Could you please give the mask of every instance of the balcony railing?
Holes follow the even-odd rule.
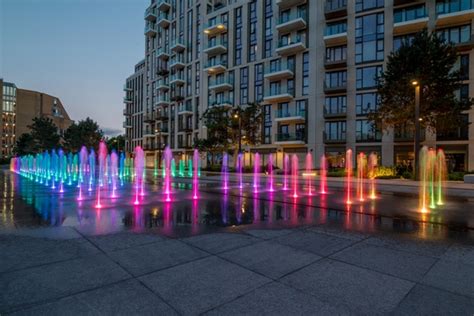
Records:
[[[156,36],[157,32],[156,27],[155,25],[151,23],[147,23],[145,27],[144,32],[146,36]]]
[[[275,140],[278,142],[294,142],[292,141],[304,142],[305,140],[305,136],[303,132],[296,132],[294,133],[279,133],[275,135]]]
[[[306,114],[306,111],[304,110],[300,110],[293,108],[290,108],[286,109],[278,109],[277,114],[277,118],[285,118],[300,117],[305,118]]]
[[[325,93],[338,92],[345,91],[347,88],[347,82],[345,81],[340,81],[333,83],[328,84],[325,80],[324,85],[324,89]]]
[[[340,117],[346,116],[346,109],[344,106],[344,108],[328,109],[328,108],[326,105],[324,108],[324,116],[325,118]]]
[[[156,15],[156,9],[153,7],[148,7],[145,12],[144,16],[145,20],[154,21],[155,21],[157,16]]]
[[[297,36],[290,38],[284,39],[280,39],[278,42],[278,48],[283,48],[298,44],[306,42],[305,41],[305,37],[300,35],[297,35]]]
[[[189,112],[193,112],[192,105],[193,104],[180,104],[178,107],[178,113]]]
[[[222,98],[218,98],[220,99],[209,99],[208,104],[210,107],[215,106],[219,106],[232,107],[233,105],[233,101],[230,99]]]
[[[324,142],[329,143],[345,143],[346,141],[346,133],[344,132],[331,134],[326,132],[324,132]]]
[[[444,1],[439,1],[436,5],[436,12],[438,15],[454,13],[473,9],[473,5],[472,0],[446,0]]]
[[[234,82],[233,78],[225,76],[220,76],[213,79],[209,80],[209,87],[225,85],[228,85],[233,86]]]

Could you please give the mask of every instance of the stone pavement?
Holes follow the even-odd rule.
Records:
[[[312,314],[324,315],[345,314],[382,314],[387,313],[421,315],[474,315],[474,246],[471,238],[464,238],[472,233],[447,231],[429,225],[415,232],[406,233],[386,232],[363,232],[325,225],[309,225],[301,228],[265,230],[252,227],[230,227],[214,233],[182,238],[167,238],[151,230],[140,233],[129,231],[103,235],[96,235],[69,227],[24,228],[13,232],[0,231],[0,314],[27,315],[101,314],[114,315],[146,314],[183,315],[207,314],[218,315],[224,314],[283,315]]]

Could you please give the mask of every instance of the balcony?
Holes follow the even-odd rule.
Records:
[[[324,65],[325,69],[329,69],[342,68],[347,67],[347,59],[343,58],[345,59],[335,60],[325,60]]]
[[[286,90],[280,89],[270,89],[266,95],[264,97],[263,101],[266,103],[271,103],[288,102],[294,99],[293,93],[289,93],[291,92]]]
[[[159,79],[157,85],[157,90],[160,91],[168,91],[170,87],[169,86],[169,80]]]
[[[337,18],[341,18],[347,16],[347,0],[327,0],[325,4],[325,16],[326,20],[334,19]]]
[[[157,50],[157,58],[160,59],[164,60],[168,60],[169,58],[170,52],[169,54],[169,49],[164,47],[162,47]]]
[[[273,64],[275,65],[270,64],[270,69],[267,69],[266,73],[264,74],[264,78],[265,78],[271,81],[275,81],[294,77],[293,65],[289,65],[286,63],[279,62],[281,63]]]
[[[171,93],[171,101],[175,101],[175,102],[184,100],[184,91],[180,91],[183,89],[173,89]]]
[[[170,0],[158,0],[157,3],[157,9],[164,12],[168,11],[171,7]]]
[[[227,62],[225,62],[221,60],[212,60],[214,61],[209,61],[207,65],[206,65],[204,69],[209,75],[218,74],[226,71],[227,69]]]
[[[296,145],[305,144],[305,136],[303,132],[296,132],[294,133],[279,133],[275,135],[275,143],[277,144]]]
[[[161,12],[160,12],[157,17],[157,25],[162,28],[166,28],[170,25],[170,21],[167,13]]]
[[[327,94],[335,93],[339,93],[346,92],[347,90],[347,83],[345,82],[337,82],[333,84],[330,85],[329,86],[325,80],[324,85],[324,92]]]
[[[124,84],[123,89],[123,91],[130,92],[134,90],[130,87],[126,85],[128,84]]]
[[[209,22],[204,28],[204,33],[210,36],[213,36],[220,33],[224,33],[227,32],[227,25],[220,20],[220,18],[216,18],[215,20]]]
[[[277,114],[277,118],[276,116],[275,121],[280,122],[304,122],[306,118],[306,111],[304,110],[298,110],[294,108],[289,108],[287,109],[278,109]]]
[[[280,9],[284,9],[304,4],[308,1],[304,0],[276,0],[276,4],[278,5]]]
[[[160,135],[161,135],[161,136],[169,134],[169,129],[167,125],[162,126],[161,128],[157,128],[157,133],[155,134]]]
[[[170,84],[183,85],[185,84],[184,76],[181,74],[175,74],[170,77]]]
[[[123,128],[132,128],[131,120],[128,119],[124,121],[123,124]]]
[[[133,103],[133,101],[131,97],[129,97],[127,96],[123,98],[123,102],[127,104],[129,104]]]
[[[153,112],[148,112],[143,115],[143,120],[144,122],[149,123],[154,122],[155,118],[153,114]]]
[[[407,12],[396,10],[394,15],[394,19],[393,34],[396,35],[411,33],[415,33],[427,27],[428,21],[429,19],[424,11],[423,14],[416,15],[419,11],[410,12],[410,16]]]
[[[179,126],[178,128],[178,132],[184,132],[188,133],[193,131],[193,129],[192,124],[186,124],[183,126]]]
[[[346,108],[342,108],[328,109],[328,107],[326,105],[324,108],[324,118],[329,119],[334,118],[338,118],[345,117],[346,115]]]
[[[216,93],[233,89],[233,80],[224,76],[220,76],[210,80],[208,88],[211,90],[215,91]]]
[[[445,1],[437,4],[437,14],[436,27],[443,27],[451,25],[457,25],[465,23],[471,23],[471,21],[474,16],[474,11],[473,6],[471,0],[461,0],[457,1]]]
[[[220,98],[218,99],[210,99],[208,104],[210,108],[211,107],[219,107],[232,108],[233,106],[233,101],[229,99]]]
[[[414,131],[412,130],[407,130],[399,129],[395,128],[394,133],[394,142],[403,142],[414,143]],[[425,141],[425,130],[420,130],[420,141]]]
[[[181,52],[185,50],[185,46],[183,41],[175,39],[175,40],[172,41],[171,47],[171,51],[176,52],[176,53]]]
[[[307,28],[306,15],[298,11],[292,14],[289,14],[280,16],[278,23],[276,26],[277,31],[281,33],[289,33],[303,29]]]
[[[289,55],[296,54],[305,50],[306,50],[305,36],[296,36],[296,38],[281,39],[278,44],[278,48],[276,49],[276,53],[283,56]]]
[[[471,50],[474,46],[474,35],[471,35],[468,41],[456,43],[455,46],[458,51],[466,51]]]
[[[153,7],[148,7],[145,12],[144,17],[145,20],[155,22],[157,17],[156,14],[155,8]]]
[[[156,26],[155,25],[151,23],[147,23],[144,30],[144,34],[147,36],[151,37],[155,37],[157,34]]]
[[[161,76],[164,76],[168,74],[169,73],[169,69],[165,66],[161,65],[159,65],[156,70],[156,73]]]
[[[182,105],[178,106],[178,115],[185,114],[191,114],[192,116],[193,112],[192,105],[190,104],[180,104]]]
[[[132,111],[129,109],[125,108],[124,110],[123,108],[123,115],[126,116],[130,116],[132,115]]]
[[[160,110],[156,110],[155,117],[156,115],[156,120],[163,121],[167,121],[169,118],[169,113],[168,111]],[[165,131],[162,128],[161,132]]]
[[[146,129],[143,133],[143,137],[150,138],[154,138],[155,136],[154,131],[150,129]]]
[[[206,49],[204,49],[204,53],[205,53],[209,56],[220,55],[218,54],[226,53],[227,51],[227,43],[221,40],[217,40],[214,38],[208,42],[208,45]]]
[[[181,55],[176,55],[171,58],[170,65],[171,70],[175,70],[182,69],[185,67],[184,57]]]
[[[170,104],[170,101],[169,97],[165,96],[158,96],[155,102],[156,107],[157,106],[166,106]]]
[[[325,42],[326,46],[333,46],[342,45],[347,43],[347,32],[345,29],[344,31],[336,32],[337,33],[326,32],[326,34],[323,38]]]
[[[324,143],[329,144],[342,144],[346,143],[346,134],[345,132],[337,134],[329,134],[325,132],[324,133]]]

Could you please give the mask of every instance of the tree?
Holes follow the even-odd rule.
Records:
[[[97,151],[99,143],[103,137],[103,133],[98,124],[94,121],[88,117],[84,120],[82,120],[77,123],[74,123],[65,131],[64,136],[65,148],[71,151],[76,152],[80,150],[82,146],[86,146],[88,148],[95,148]]]
[[[254,146],[259,144],[261,140],[261,126],[263,114],[261,105],[257,103],[251,103],[244,107],[237,107],[232,109],[221,107],[211,107],[206,110],[201,117],[207,129],[207,139],[199,139],[195,141],[195,147],[203,151],[208,151],[214,156],[215,153],[227,152],[233,149],[234,162],[238,153],[238,145],[240,140],[242,145]],[[210,160],[214,163],[214,159]]]
[[[58,133],[58,129],[54,123],[50,118],[42,117],[34,117],[33,120],[33,124],[27,126],[31,130],[30,135],[33,141],[34,147],[34,152],[42,151],[51,150],[60,146],[60,136]],[[24,140],[27,140],[26,135]]]
[[[391,53],[387,61],[386,69],[379,78],[378,92],[380,97],[380,104],[377,112],[372,113],[368,116],[380,127],[386,129],[390,127],[403,126],[414,128],[414,116],[415,92],[411,81],[416,79],[421,86],[420,117],[422,126],[434,130],[454,128],[460,124],[460,114],[471,108],[472,100],[456,98],[456,91],[461,87],[462,72],[453,69],[458,57],[456,48],[452,44],[448,43],[434,33],[429,33],[425,30],[416,34],[410,44],[402,45],[400,49]]]
[[[123,135],[120,135],[106,139],[106,143],[109,150],[115,149],[117,152],[122,151],[124,151],[125,147],[125,136]]]
[[[37,153],[37,146],[35,141],[33,137],[28,133],[24,133],[17,139],[15,148],[14,149],[14,153],[19,156],[33,154]]]

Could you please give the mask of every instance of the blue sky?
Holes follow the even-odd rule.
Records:
[[[150,1],[146,0],[0,0],[0,76],[6,81],[17,83],[17,87],[45,92],[60,97],[72,119],[79,120],[89,116],[96,120],[106,133],[122,132],[123,87],[126,77],[132,73],[134,65],[144,56],[143,16],[144,11]]]

